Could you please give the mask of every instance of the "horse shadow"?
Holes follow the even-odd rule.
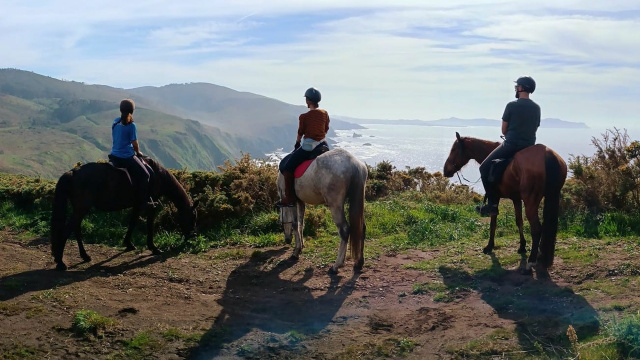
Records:
[[[134,258],[115,265],[108,264],[126,252],[127,251],[121,251],[108,258],[93,264],[81,271],[67,271],[63,272],[52,269],[44,269],[32,270],[5,276],[0,278],[0,301],[4,301],[12,299],[28,293],[49,290],[98,277],[108,277],[120,274],[130,270],[147,266],[159,262],[165,261],[170,254],[162,255],[140,254]],[[73,270],[85,262],[79,262],[68,268]]]
[[[567,330],[570,325],[574,328],[579,338],[585,338],[597,335],[600,328],[597,312],[583,297],[573,292],[571,288],[556,285],[546,274],[538,275],[537,279],[531,276],[525,276],[521,272],[527,261],[523,254],[519,269],[509,270],[503,268],[497,258],[492,254],[492,265],[489,269],[471,273],[454,268],[442,266],[438,269],[448,289],[471,289],[479,292],[482,299],[495,310],[499,317],[515,321],[518,340],[522,348],[529,351],[538,351],[540,346],[549,353],[565,352],[571,345],[567,335]]]
[[[331,323],[347,297],[351,294],[359,274],[355,274],[340,286],[341,276],[331,276],[327,292],[315,298],[309,287],[304,284],[313,276],[313,269],[305,269],[294,274],[295,279],[284,279],[281,274],[297,262],[291,259],[281,261],[272,268],[267,270],[269,261],[282,256],[289,249],[285,248],[254,253],[248,261],[231,272],[228,277],[224,293],[218,302],[222,307],[211,327],[202,337],[198,345],[189,350],[188,359],[211,359],[222,355],[223,349],[226,353],[234,351],[236,355],[260,358],[272,356],[282,350],[286,351],[294,349],[300,335],[305,336],[319,333]],[[249,345],[238,346],[236,342],[251,333],[255,328],[271,334],[255,336],[241,340]],[[248,348],[252,349],[252,353],[242,354]]]

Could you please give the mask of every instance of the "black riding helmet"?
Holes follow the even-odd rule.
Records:
[[[305,93],[304,97],[316,103],[319,103],[321,100],[321,93],[316,89],[312,87],[308,89],[307,89]]]
[[[120,106],[120,112],[123,114],[131,114],[134,112],[135,106],[133,100],[129,99],[125,99],[121,101]]]
[[[516,85],[522,86],[523,90],[529,93],[533,93],[534,92],[536,87],[536,83],[532,77],[528,76],[523,76],[521,77],[520,77],[515,81]]]

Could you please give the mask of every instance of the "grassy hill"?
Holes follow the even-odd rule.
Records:
[[[78,161],[87,162],[105,158],[110,150],[110,125],[112,120],[119,116],[118,104],[122,98],[133,98],[136,103],[135,120],[138,128],[142,151],[158,159],[169,168],[189,168],[195,170],[213,170],[227,159],[236,159],[246,152],[257,158],[278,148],[292,146],[296,135],[298,115],[307,109],[302,106],[295,106],[262,96],[205,83],[175,84],[159,87],[143,87],[132,89],[122,89],[101,85],[88,85],[80,82],[60,80],[17,69],[0,69],[0,132],[2,139],[0,146],[0,171],[55,178]],[[358,125],[332,118],[331,130],[360,128]]]
[[[0,171],[52,178],[56,178],[79,162],[88,162],[105,159],[110,151],[111,143],[110,124],[119,114],[117,110],[118,102],[91,100],[70,100],[50,98],[23,99],[0,93]],[[143,108],[137,108],[134,119],[139,126],[139,134],[142,152],[156,158],[167,167],[180,169],[186,167],[193,169],[212,170],[234,155],[224,143],[225,134],[216,129],[191,120],[186,120],[170,115]]]

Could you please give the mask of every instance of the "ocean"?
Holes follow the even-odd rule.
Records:
[[[423,167],[429,172],[441,172],[452,145],[456,138],[454,133],[459,132],[461,136],[467,136],[496,141],[502,141],[499,127],[455,127],[398,125],[362,124],[366,129],[348,130],[336,130],[336,137],[330,138],[335,142],[335,146],[344,148],[369,165],[373,166],[383,161],[388,161],[399,170],[403,170],[407,168]],[[545,144],[555,150],[567,163],[571,157],[580,155],[593,156],[596,148],[592,145],[592,138],[601,139],[607,128],[590,128],[580,129],[558,128],[539,128],[537,134],[537,143]],[[471,182],[474,189],[484,192],[481,183],[475,183],[479,178],[479,164],[472,160],[461,172],[462,176]],[[639,129],[626,129],[632,140],[637,139],[634,135],[640,134]],[[458,182],[458,178],[454,176],[451,181]]]
[[[502,141],[499,127],[477,126],[457,127],[406,125],[361,124],[365,129],[347,130],[335,130],[336,136],[330,138],[334,143],[331,147],[340,147],[350,152],[368,165],[373,166],[383,161],[388,161],[398,170],[404,170],[408,168],[423,167],[430,173],[442,172],[445,161],[456,138],[455,132],[459,132],[461,136],[467,136],[496,141]],[[537,133],[537,141],[550,147],[555,151],[568,163],[571,157],[580,155],[591,156],[595,155],[595,148],[592,143],[592,138],[601,139],[603,134],[610,128],[552,128],[540,127]],[[480,193],[484,193],[479,174],[479,164],[472,160],[460,171],[464,183],[471,186]],[[269,161],[277,162],[286,154],[281,148],[267,155]],[[627,129],[617,128],[622,131],[626,130],[632,141],[640,138],[640,128]],[[451,180],[457,183],[459,178],[455,175]]]

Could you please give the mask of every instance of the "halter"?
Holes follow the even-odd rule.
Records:
[[[461,178],[471,185],[474,185],[478,183],[481,179],[481,177],[480,177],[474,182],[472,182],[464,177],[465,176],[460,174],[460,173],[462,166],[457,172],[456,170],[456,174],[458,177],[460,184],[463,185]],[[460,137],[458,140],[458,142],[460,149],[461,152],[464,152],[464,143]],[[457,165],[458,164],[454,163],[454,167],[457,167]]]

